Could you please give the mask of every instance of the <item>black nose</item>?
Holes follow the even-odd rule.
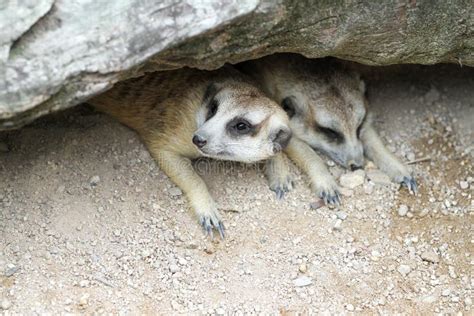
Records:
[[[274,141],[277,150],[275,151],[279,151],[287,147],[288,144],[292,136],[292,134],[291,130],[287,129],[280,129],[275,136]]]
[[[207,144],[207,140],[198,135],[194,135],[192,139],[192,141],[198,148],[202,148],[203,147]]]
[[[354,170],[362,169],[362,166],[354,164],[350,164],[350,167],[351,171],[356,171]]]

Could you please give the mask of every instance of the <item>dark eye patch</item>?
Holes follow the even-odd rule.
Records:
[[[249,135],[247,134],[254,135],[256,131],[256,127],[246,120],[246,119],[237,117],[233,119],[227,124],[226,128],[229,133],[234,136]]]
[[[360,138],[361,130],[363,126],[366,121],[367,113],[363,118],[361,122],[358,127],[356,132],[357,138]]]
[[[325,135],[329,140],[334,141],[340,143],[344,141],[344,136],[340,133],[332,129],[320,126],[316,124],[316,128],[315,129],[319,132]]]
[[[208,111],[206,115],[206,121],[213,117],[217,112],[218,111],[218,107],[219,105],[217,100],[215,99],[213,99],[208,105]]]
[[[296,112],[296,108],[293,99],[292,101],[292,97],[286,97],[281,103],[281,105],[284,110],[287,114],[289,118],[292,118],[294,116]]]

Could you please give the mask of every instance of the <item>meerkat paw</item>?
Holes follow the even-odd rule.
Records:
[[[341,201],[341,196],[339,191],[339,187],[334,179],[330,176],[324,179],[320,178],[313,185],[316,195],[320,198],[327,204],[336,205],[340,205]]]
[[[268,179],[270,190],[274,191],[278,200],[280,200],[283,199],[285,194],[291,190],[293,189],[294,183],[291,175],[279,174],[277,174],[273,173],[268,175]]]
[[[210,210],[212,211],[202,212],[198,212],[198,214],[199,222],[203,229],[206,235],[211,237],[211,240],[214,236],[214,232],[213,234],[214,229],[218,231],[221,238],[222,239],[226,238],[225,237],[225,228],[220,216],[217,210]]]
[[[407,187],[407,189],[415,194],[418,192],[416,179],[410,175],[411,176],[406,176],[402,178],[404,179],[400,182],[402,186]]]
[[[405,187],[411,192],[415,194],[417,193],[417,183],[415,179],[410,173],[408,169],[404,166],[402,165],[397,168],[393,168],[393,169],[387,172],[394,182],[401,184],[401,186]]]
[[[270,190],[275,192],[276,196],[279,200],[283,199],[285,194],[293,189],[294,185],[293,178],[290,172],[287,160],[283,156],[279,156],[272,159],[267,162],[266,174]]]

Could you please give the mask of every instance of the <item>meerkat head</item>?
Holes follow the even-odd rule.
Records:
[[[259,89],[248,83],[241,81],[227,81],[221,82],[209,83],[203,98],[203,102],[197,116],[197,130],[194,134],[192,140],[202,154],[206,156],[219,159],[246,162],[253,162],[269,158],[286,147],[291,137],[291,131],[287,114],[281,108],[278,104],[265,96]]]
[[[336,162],[344,167],[354,170],[362,167],[364,162],[363,147],[360,138],[361,132],[367,122],[365,91],[365,85],[358,74],[336,68],[321,73],[315,72],[299,76],[289,89],[282,89],[288,93],[281,96],[281,104],[290,117],[290,125],[295,135],[306,142],[315,149],[322,151]]]

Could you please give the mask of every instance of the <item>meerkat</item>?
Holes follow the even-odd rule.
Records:
[[[264,92],[281,105],[290,116],[290,126],[294,136],[285,151],[292,160],[308,174],[315,191],[326,203],[340,204],[340,197],[338,185],[327,169],[323,161],[313,149],[324,153],[341,166],[354,170],[364,167],[364,155],[371,160],[394,181],[407,187],[411,192],[417,193],[417,183],[408,168],[386,148],[374,128],[372,116],[367,108],[366,91],[365,84],[358,73],[349,69],[341,63],[332,59],[308,59],[298,54],[278,54],[242,64],[241,69],[257,80]],[[282,179],[288,176],[287,174],[274,174],[273,178]],[[286,169],[272,169],[276,172],[286,173]]]
[[[205,183],[194,169],[191,160],[201,157],[205,157],[249,163],[267,159],[281,152],[288,144],[291,134],[287,114],[278,104],[269,98],[251,82],[250,78],[230,66],[225,66],[219,70],[208,71],[186,68],[178,70],[152,73],[141,77],[120,82],[112,89],[88,101],[92,106],[114,117],[137,132],[160,167],[177,186],[185,193],[205,232],[212,237],[214,228],[224,238],[224,226],[216,204],[209,193]]]

